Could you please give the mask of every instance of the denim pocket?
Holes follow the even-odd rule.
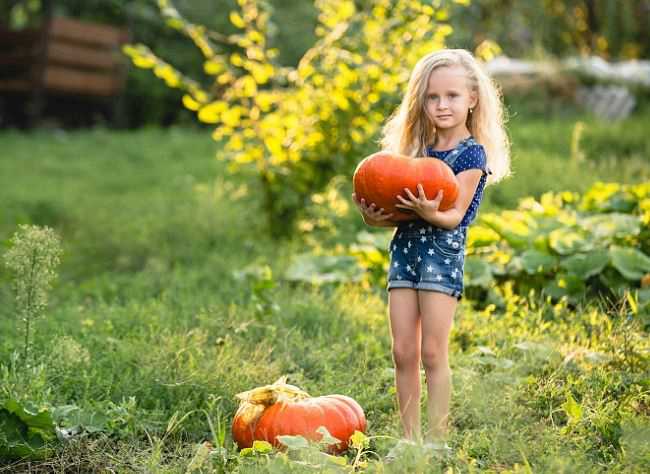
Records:
[[[457,257],[464,252],[464,233],[456,231],[450,230],[448,231],[438,231],[431,236],[431,240],[433,245],[440,254],[450,257]]]

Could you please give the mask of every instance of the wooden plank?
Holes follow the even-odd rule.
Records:
[[[128,40],[128,34],[127,30],[106,25],[84,21],[80,21],[62,17],[53,17],[50,22],[49,38],[56,39],[73,43],[82,43],[100,45],[108,47],[114,47]]]
[[[32,89],[32,84],[29,80],[23,79],[0,79],[0,91],[28,91]]]
[[[121,84],[114,75],[110,75],[92,72],[83,72],[55,66],[48,66],[45,71],[43,87],[47,90],[69,93],[75,93],[85,95],[110,96],[114,95],[119,92]]]
[[[63,65],[83,68],[87,69],[108,70],[114,70],[119,67],[122,63],[121,59],[117,52],[84,45],[75,45],[54,40],[49,43],[47,50],[47,60],[49,64]]]
[[[0,49],[7,49],[11,50],[17,46],[26,46],[28,47],[40,41],[42,37],[42,31],[39,29],[30,29],[18,30],[16,31],[0,29]]]

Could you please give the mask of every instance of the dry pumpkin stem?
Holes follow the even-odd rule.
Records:
[[[246,403],[258,405],[270,406],[278,402],[292,402],[310,398],[310,395],[296,386],[285,383],[288,376],[284,375],[272,384],[256,388],[237,394],[236,397]]]

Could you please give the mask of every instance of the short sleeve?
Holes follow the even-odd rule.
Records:
[[[453,167],[455,174],[457,174],[470,169],[481,169],[483,172],[483,176],[490,174],[492,174],[487,165],[487,158],[483,145],[477,144],[468,147],[456,160]]]

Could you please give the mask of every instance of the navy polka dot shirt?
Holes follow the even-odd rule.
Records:
[[[479,144],[475,144],[467,147],[457,158],[452,167],[454,174],[457,175],[463,171],[471,169],[481,169],[483,173],[471,202],[459,226],[466,227],[473,221],[477,214],[480,203],[482,199],[487,177],[491,172],[487,166],[487,158],[483,146]],[[444,161],[446,156],[453,150],[447,150],[441,151],[433,150],[433,146],[427,146],[427,156],[438,158]]]

